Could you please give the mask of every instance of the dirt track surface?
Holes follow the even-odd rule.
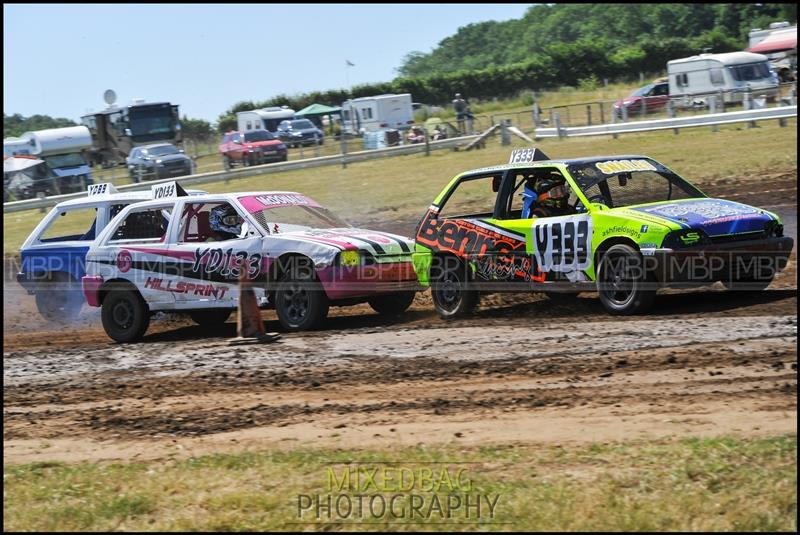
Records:
[[[719,286],[661,293],[651,314],[634,317],[609,317],[594,294],[584,294],[563,304],[539,295],[498,295],[486,297],[474,317],[445,323],[434,314],[428,293],[419,295],[410,311],[394,321],[381,318],[364,305],[334,310],[322,331],[284,335],[278,343],[258,346],[229,346],[228,339],[236,335],[233,321],[211,333],[174,314],[156,317],[142,344],[113,345],[99,326],[98,314],[85,308],[76,324],[55,329],[38,319],[31,298],[16,290],[4,296],[4,462],[27,462],[35,460],[140,459],[270,446],[320,445],[350,447],[451,442],[470,444],[517,441],[570,442],[728,434],[749,436],[796,432],[797,299],[796,254],[767,292],[726,292]],[[741,185],[723,182],[702,184],[707,193],[773,209],[784,218],[787,234],[797,239],[795,174],[786,172],[768,178],[760,192],[737,198]],[[269,331],[279,328],[273,312],[263,313]]]

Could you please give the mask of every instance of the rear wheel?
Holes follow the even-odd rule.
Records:
[[[205,327],[216,327],[224,324],[229,318],[232,312],[232,309],[206,309],[202,310],[190,311],[190,316],[193,321],[199,325]]]
[[[616,244],[603,253],[598,266],[597,286],[600,299],[607,311],[613,314],[628,315],[644,312],[651,307],[655,299],[656,293],[655,281],[645,273],[641,255],[637,250],[628,244]]]
[[[291,267],[281,278],[277,286],[275,297],[275,307],[278,318],[282,326],[289,331],[309,330],[315,328],[326,318],[329,307],[329,301],[321,284],[317,279],[311,264],[303,263]]]
[[[431,267],[431,283],[432,299],[437,312],[442,318],[447,319],[463,316],[471,313],[479,303],[479,293],[470,287],[470,279],[467,266],[452,257],[437,257]]]
[[[80,285],[67,276],[54,275],[52,280],[42,284],[35,292],[35,300],[37,309],[44,319],[54,322],[67,322],[75,318],[81,310],[84,300]]]
[[[414,299],[416,292],[409,291],[377,296],[368,300],[369,305],[377,312],[382,315],[389,316],[395,316],[403,313],[410,307]]]
[[[149,326],[150,316],[149,308],[137,291],[124,289],[112,289],[103,301],[101,315],[104,329],[108,336],[116,341],[124,343],[139,341]]]

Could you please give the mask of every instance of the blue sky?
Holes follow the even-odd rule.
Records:
[[[28,116],[38,113],[78,120],[82,114],[104,107],[103,92],[110,87],[116,91],[120,105],[138,97],[151,101],[169,101],[181,105],[181,115],[213,121],[234,103],[244,100],[264,100],[272,96],[338,88],[356,84],[392,80],[404,56],[413,49],[428,52],[462,26],[475,22],[520,18],[531,4],[314,4],[296,5],[198,4],[114,5],[96,4],[52,5],[4,5],[4,113]],[[346,59],[356,65],[346,69]]]

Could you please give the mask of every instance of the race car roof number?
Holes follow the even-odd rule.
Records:
[[[188,195],[182,186],[175,181],[162,184],[154,185],[151,188],[153,195],[153,199],[158,199],[176,197]]]
[[[550,159],[540,150],[536,148],[525,148],[512,150],[508,164],[518,163],[528,163],[536,161],[545,161]]]
[[[101,183],[97,184],[88,185],[87,196],[90,197],[101,195],[112,194],[118,193],[118,190],[110,183]]]
[[[649,161],[640,159],[638,160],[615,160],[595,163],[596,167],[602,172],[606,174],[614,174],[622,172],[639,171],[654,171],[658,170]]]

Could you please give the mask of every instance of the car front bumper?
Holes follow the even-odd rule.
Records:
[[[762,239],[696,246],[679,249],[642,249],[644,267],[663,285],[687,283],[741,280],[779,272],[786,267],[794,242],[791,237],[774,237]]]
[[[404,291],[418,291],[422,290],[411,262],[393,262],[350,267],[340,266],[329,267],[317,271],[317,275],[329,299],[336,300],[370,296],[380,294]]]

